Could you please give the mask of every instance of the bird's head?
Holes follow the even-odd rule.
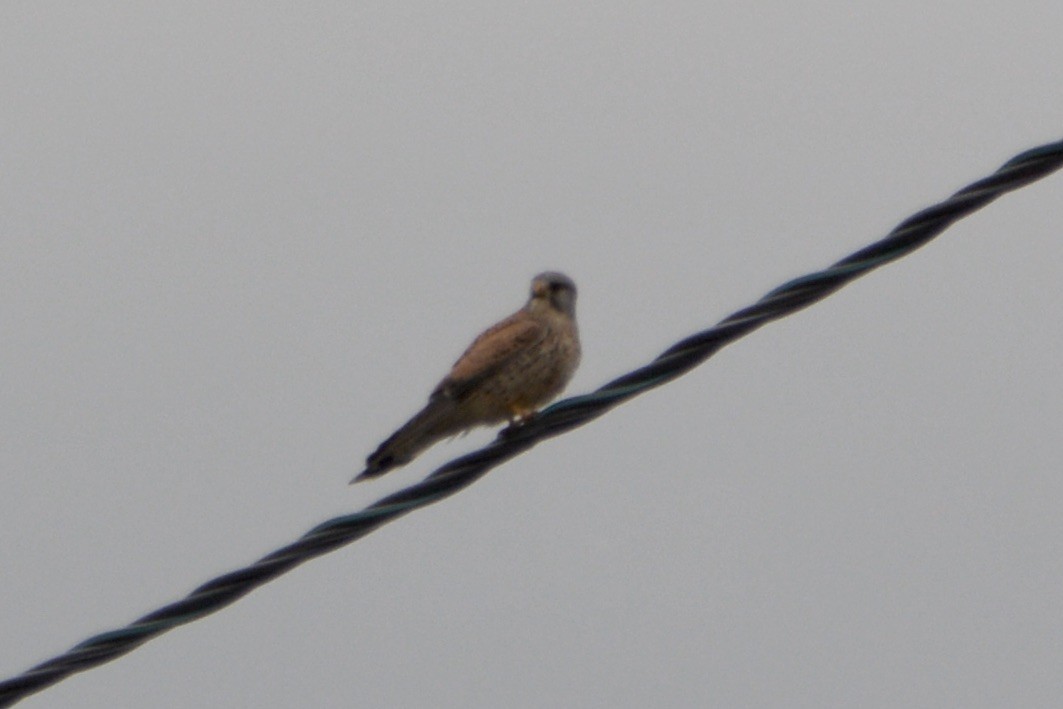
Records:
[[[532,280],[530,299],[527,308],[532,309],[547,309],[554,310],[574,318],[577,292],[574,282],[568,277],[558,272],[545,272],[538,275]]]

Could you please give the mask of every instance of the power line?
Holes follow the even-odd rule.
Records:
[[[159,609],[122,628],[93,636],[66,652],[0,684],[0,707],[6,707],[75,673],[93,668],[124,654],[164,632],[214,613],[260,586],[303,563],[356,540],[404,514],[446,498],[476,481],[490,470],[544,440],[591,421],[626,400],[686,373],[732,342],[771,321],[792,314],[832,294],[851,281],[922,246],[957,221],[1001,196],[1046,176],[1063,166],[1063,140],[1029,150],[1008,161],[997,172],[960,190],[951,197],[908,218],[885,237],[821,271],[797,278],[770,292],[754,304],[727,317],[716,326],[679,341],[648,364],[614,380],[588,394],[572,397],[554,404],[520,427],[504,429],[493,443],[446,463],[422,481],[383,499],[358,512],[328,520],[312,529],[297,541],[266,556],[251,565],[206,582],[183,599]]]

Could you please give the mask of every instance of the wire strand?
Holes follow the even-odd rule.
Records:
[[[764,295],[758,302],[727,317],[716,326],[693,335],[673,345],[648,364],[611,381],[593,392],[559,401],[522,425],[504,429],[491,444],[448,462],[420,482],[384,498],[361,511],[324,521],[293,543],[271,553],[251,565],[208,581],[180,600],[153,611],[125,627],[92,636],[65,653],[48,660],[15,677],[0,682],[0,707],[6,707],[75,673],[91,669],[127,653],[166,631],[212,614],[302,563],[348,544],[414,510],[439,501],[467,487],[495,467],[543,441],[587,423],[629,399],[685,374],[724,347],[767,323],[799,311],[837,291],[851,281],[922,246],[957,221],[1003,195],[1049,175],[1063,166],[1063,140],[1030,150],[1011,159],[991,175],[964,188],[947,199],[906,219],[884,238],[820,271],[796,278]]]

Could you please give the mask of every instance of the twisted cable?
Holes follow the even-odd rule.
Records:
[[[208,581],[180,600],[153,611],[125,627],[96,635],[15,677],[0,682],[0,707],[6,707],[75,673],[93,668],[127,653],[164,632],[214,613],[264,584],[303,563],[359,539],[383,525],[414,510],[435,503],[467,487],[495,467],[544,440],[590,422],[622,402],[676,378],[694,368],[725,346],[771,321],[796,312],[832,294],[851,281],[922,246],[957,221],[1005,194],[1049,175],[1063,166],[1063,140],[1030,150],[1011,159],[991,175],[964,188],[951,197],[908,218],[885,237],[823,270],[794,279],[770,292],[754,304],[727,317],[716,326],[693,335],[673,345],[648,364],[611,381],[593,392],[559,401],[522,425],[504,429],[492,444],[448,462],[420,482],[384,498],[360,511],[328,520],[307,532],[303,537],[243,568]]]

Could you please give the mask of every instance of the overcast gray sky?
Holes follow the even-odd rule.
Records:
[[[416,409],[475,333],[522,304],[530,276],[550,267],[576,279],[585,357],[568,392],[588,391],[793,278],[878,239],[906,215],[989,173],[1021,150],[1063,137],[1063,2],[408,3],[4,3],[0,17],[0,676],[11,676],[97,632],[119,626],[290,541],[323,519],[360,508],[492,437],[489,430],[441,445],[382,481],[347,488],[367,452]],[[464,492],[280,578],[231,607],[24,701],[30,707],[601,707],[1054,706],[1063,692],[1062,350],[1063,179],[1056,175],[993,204],[926,247],[798,315],[761,329],[690,374],[506,465]]]

